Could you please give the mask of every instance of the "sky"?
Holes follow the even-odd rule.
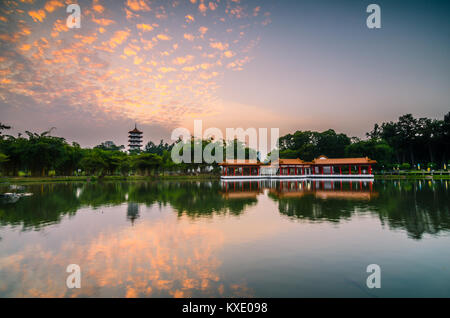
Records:
[[[169,142],[172,130],[178,127],[192,128],[195,119],[202,119],[204,128],[217,127],[225,133],[225,128],[279,128],[282,135],[300,130],[325,130],[331,128],[349,135],[362,137],[378,122],[391,121],[406,113],[419,117],[442,118],[450,109],[450,1],[391,1],[256,0],[0,0],[0,122],[12,126],[13,135],[26,130],[42,132],[54,127],[52,134],[91,147],[108,140],[127,145],[127,133],[136,124],[144,133],[144,142],[164,139]],[[381,7],[381,29],[368,29],[366,7],[373,2]],[[81,9],[81,28],[67,28],[67,5],[78,2]]]

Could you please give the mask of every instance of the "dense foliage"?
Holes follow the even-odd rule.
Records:
[[[204,172],[208,169],[218,172],[218,164],[211,165],[204,162],[194,164],[194,156],[192,150],[191,159],[192,163],[175,164],[172,160],[171,153],[174,144],[161,143],[157,145],[150,141],[141,152],[126,153],[123,146],[117,146],[111,141],[106,141],[91,149],[87,148],[82,148],[76,143],[69,144],[64,138],[50,136],[50,130],[40,134],[32,133],[27,131],[24,137],[21,133],[16,137],[8,135],[2,135],[1,132],[11,128],[1,124],[0,131],[0,168],[3,175],[10,176],[17,176],[22,173],[33,176],[46,176],[50,173],[67,176],[80,175],[125,175],[136,174],[148,176],[163,173],[195,174]],[[242,148],[247,155],[252,151],[239,142],[235,140],[221,146],[225,155],[225,147]],[[214,144],[213,140],[192,140],[187,142],[193,150],[196,143],[200,144],[202,151],[209,145]]]
[[[111,141],[106,141],[93,148],[83,148],[77,143],[69,144],[64,138],[51,136],[51,130],[39,134],[26,131],[24,135],[20,133],[17,137],[3,134],[12,127],[0,123],[0,171],[5,176],[17,176],[21,173],[37,176],[46,176],[50,173],[67,176],[78,175],[128,175],[132,174],[149,175],[164,173],[178,173],[185,174],[218,171],[218,164],[211,165],[205,162],[194,163],[194,151],[191,152],[191,163],[175,164],[170,155],[174,144],[168,144],[161,141],[158,145],[150,141],[142,152],[128,153],[124,151],[125,146],[117,146]],[[342,157],[369,157],[378,161],[378,169],[389,169],[393,167],[408,169],[417,167],[434,169],[443,167],[450,158],[450,112],[441,120],[434,120],[426,118],[415,118],[409,114],[402,116],[395,122],[389,122],[375,125],[372,131],[367,133],[367,140],[362,140],[339,133],[331,129],[323,132],[300,131],[280,137],[280,158],[299,158],[309,161],[321,155],[325,155],[331,158]],[[223,151],[222,157],[225,158],[228,149],[233,149],[236,156],[238,147],[243,149],[247,158],[256,153],[237,140],[233,140],[220,145]],[[218,142],[213,140],[192,140],[188,142],[193,150],[196,143],[203,150]]]
[[[423,168],[432,168],[443,167],[450,159],[450,112],[442,120],[435,120],[427,118],[415,118],[410,114],[399,117],[398,121],[379,124],[375,124],[373,130],[367,133],[367,140],[361,140],[355,137],[351,138],[344,134],[338,134],[331,129],[324,132],[298,131],[293,134],[289,134],[280,138],[280,158],[299,158],[309,161],[321,155],[325,155],[331,158],[342,157],[368,157],[378,161],[378,168],[391,168],[395,166],[405,169],[419,166]]]

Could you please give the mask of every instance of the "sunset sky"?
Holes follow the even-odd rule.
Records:
[[[440,119],[450,108],[450,1],[413,1],[227,0],[0,0],[0,122],[13,126],[13,134],[27,130],[41,132],[56,126],[54,134],[90,147],[111,139],[118,144],[126,144],[127,132],[136,124],[144,133],[144,141],[170,140],[170,132],[177,127],[191,128],[195,119],[202,119],[205,127],[280,128],[281,134],[302,130],[324,130],[330,128],[361,138],[377,122],[393,120],[406,113]],[[375,2],[381,6],[382,29],[368,29],[366,25],[366,6]],[[81,29],[69,29],[66,25],[66,6],[77,2],[81,8]]]

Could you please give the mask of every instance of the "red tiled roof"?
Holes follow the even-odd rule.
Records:
[[[375,164],[376,162],[375,160],[371,160],[371,159],[367,157],[361,158],[328,158],[324,156],[320,156],[322,157],[317,158],[312,161],[313,164],[326,165],[334,164],[338,165],[341,164],[345,165],[350,164]]]
[[[264,164],[255,160],[250,160],[246,159],[244,160],[227,160],[224,162],[219,164],[219,165],[224,166],[257,166],[262,165]]]
[[[280,165],[290,165],[303,164],[304,162],[304,161],[298,158],[296,159],[279,159],[277,163]]]

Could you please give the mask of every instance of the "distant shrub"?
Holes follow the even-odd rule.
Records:
[[[400,165],[400,169],[403,170],[410,170],[411,166],[409,163],[403,163]]]

